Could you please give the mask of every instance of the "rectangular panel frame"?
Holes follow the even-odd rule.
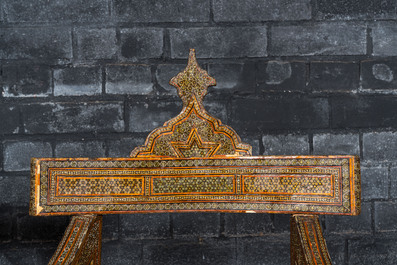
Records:
[[[196,158],[181,159],[177,158],[100,158],[96,159],[82,158],[48,158],[32,159],[32,169],[30,215],[112,214],[125,213],[202,211],[223,212],[309,213],[349,215],[357,215],[360,211],[360,174],[358,156],[302,156],[278,157],[251,156],[253,157]],[[136,181],[123,186],[117,186],[120,179]],[[60,186],[59,179],[69,179],[69,187]],[[85,180],[92,181],[95,185],[87,185]],[[61,189],[69,194],[59,193]],[[125,193],[116,193],[121,190]]]

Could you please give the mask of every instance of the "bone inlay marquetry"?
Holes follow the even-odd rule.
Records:
[[[318,218],[315,214],[356,215],[360,213],[361,191],[359,158],[355,156],[251,156],[251,146],[242,142],[238,134],[230,127],[208,113],[204,108],[203,99],[209,87],[216,84],[215,79],[198,65],[194,50],[190,50],[187,67],[169,82],[176,88],[183,105],[181,112],[150,133],[147,137],[144,145],[134,148],[128,158],[33,158],[31,165],[31,186],[30,215],[74,215],[57,250],[49,264],[70,265],[78,264],[100,265],[102,214],[172,212],[245,212],[290,213],[295,214],[291,220],[291,265],[331,264]]]
[[[36,182],[41,187],[34,213],[41,215],[76,213],[100,213],[182,211],[198,210],[205,211],[215,211],[220,210],[234,212],[247,211],[270,212],[320,212],[326,214],[355,214],[359,212],[359,204],[354,194],[359,181],[352,175],[356,171],[357,161],[355,157],[345,156],[321,157],[252,157],[247,157],[184,159],[176,158],[161,159],[113,158],[92,160],[88,159],[36,159]]]

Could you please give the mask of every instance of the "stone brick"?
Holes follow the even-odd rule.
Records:
[[[7,243],[2,245],[0,248],[0,264],[5,265],[12,265],[16,264],[18,265],[27,264],[38,265],[43,264],[47,264],[51,257],[52,256],[47,256],[48,248],[49,243],[30,243],[25,242],[21,243],[19,242],[16,244],[12,242]],[[55,253],[55,248],[54,247],[51,254]]]
[[[125,138],[117,140],[113,140],[109,141],[108,145],[109,151],[109,156],[112,157],[129,157],[131,151],[135,149],[136,147],[144,145],[145,141],[146,138],[142,137],[134,137],[132,138]]]
[[[396,150],[397,142],[397,133],[393,132],[373,132],[369,133],[363,133],[363,156],[364,160],[368,161],[395,161],[397,154],[397,148]]]
[[[204,264],[219,264],[236,265],[236,252],[235,254],[236,245],[234,239],[205,239],[198,242],[190,242],[172,241],[160,242],[156,244],[145,245],[143,249],[143,258],[144,256],[143,264],[157,265],[189,264],[193,265]]]
[[[22,213],[18,215],[17,220],[17,236],[18,240],[37,241],[44,241],[51,240],[59,242],[60,241],[69,222],[70,217],[66,216],[43,216],[39,217],[35,216],[29,216],[26,208],[26,213]]]
[[[219,213],[176,213],[172,215],[173,229],[173,237],[190,237],[194,236],[205,237],[215,237],[219,235],[219,231],[220,221]]]
[[[397,41],[397,25],[393,22],[380,22],[373,27],[372,28],[373,53],[373,55],[378,56],[397,56],[397,47],[395,44]]]
[[[177,95],[177,89],[169,84],[170,80],[180,72],[184,70],[186,66],[185,64],[161,64],[157,66],[156,73],[156,79],[158,84],[162,90],[163,93],[171,95]]]
[[[35,258],[37,258],[38,262],[37,264],[44,264],[48,263],[51,258],[55,252],[56,250],[57,245],[51,242],[52,243],[46,243],[34,244],[32,248],[35,249]],[[59,241],[56,242],[59,243]]]
[[[357,90],[359,86],[359,65],[354,63],[334,62],[312,62],[310,65],[310,75],[309,88],[315,91],[328,91],[332,92],[341,91],[348,91]]]
[[[395,250],[397,247],[397,239],[385,238],[367,238],[363,239],[349,240],[348,250],[349,248],[348,263],[350,265],[376,265],[393,264],[397,264],[397,257],[395,254]]]
[[[236,245],[235,240],[231,239],[207,239],[203,241],[202,252],[202,260],[199,264],[213,264],[236,265],[236,252],[235,254]]]
[[[289,233],[290,231],[290,219],[291,215],[289,214],[273,214],[273,229],[275,233]]]
[[[142,264],[149,265],[157,265],[190,264],[203,264],[202,252],[199,244],[195,243],[185,243],[177,242],[179,243],[172,242],[166,241],[168,242],[159,242],[160,244],[145,245],[143,248],[143,260]]]
[[[290,135],[266,135],[262,137],[263,147],[264,147],[264,151],[263,155],[309,155],[309,140],[307,135],[294,135],[288,134]]]
[[[359,138],[359,134],[317,134],[313,136],[313,154],[316,155],[360,155]]]
[[[331,237],[331,239],[328,235],[326,238],[326,243],[331,260],[333,265],[341,265],[346,264],[347,249],[345,241],[347,241],[340,237],[342,236],[337,234],[336,238]]]
[[[120,237],[124,239],[132,238],[135,239],[154,239],[167,238],[171,237],[170,230],[170,217],[168,213],[158,213],[154,214],[138,214],[124,215],[120,215]]]
[[[321,55],[357,55],[366,54],[366,27],[360,24],[340,23],[316,23],[318,24],[279,26],[273,26],[270,33],[272,37],[270,50],[269,54],[277,56],[286,56]]]
[[[4,16],[3,7],[4,6],[0,5],[0,23],[4,23]]]
[[[50,144],[46,142],[34,141],[5,141],[4,144],[4,149],[3,153],[4,161],[4,171],[24,171],[30,169],[30,161],[32,157],[52,157],[52,149]]]
[[[117,241],[112,241],[108,242],[103,242],[102,246],[101,265],[114,265],[137,264],[141,264],[142,252],[142,248],[141,244],[133,241],[125,241],[121,242]]]
[[[258,64],[257,77],[258,87],[265,90],[284,91],[306,91],[306,64],[302,62],[275,61],[269,61],[267,62],[261,62]]]
[[[3,241],[7,241],[11,240],[12,236],[13,218],[12,214],[12,210],[10,208],[6,207],[1,203],[0,204],[2,205],[0,208],[0,240]],[[1,258],[0,261],[1,263]]]
[[[57,133],[80,132],[119,132],[124,131],[123,108],[123,104],[116,102],[95,102],[77,103],[67,102],[65,103],[55,103],[27,104],[22,106],[24,122],[25,132],[29,134],[44,133]]]
[[[16,246],[11,244],[4,244],[6,245],[0,247],[0,264],[5,265],[15,265],[30,264],[34,265],[45,264],[40,262],[42,262],[42,260],[37,256],[38,252],[35,247],[28,246],[20,244]]]
[[[397,203],[395,202],[375,202],[375,226],[376,232],[386,232],[397,231]]]
[[[361,174],[362,200],[379,199],[386,199],[388,196],[388,185],[389,181],[388,176],[388,169],[384,167],[361,167]]]
[[[382,127],[380,128],[396,127],[397,121],[397,110],[396,112],[397,97],[378,95],[368,95],[363,96],[355,95],[346,95],[342,96],[335,96],[330,98],[332,112],[331,123],[332,128],[371,128]]]
[[[223,28],[215,27],[198,28],[178,29],[170,29],[171,51],[171,58],[187,58],[188,54],[189,48],[195,48],[197,51],[197,58],[223,58],[246,57],[262,57],[266,56],[267,39],[266,34],[266,28],[262,26],[258,26],[256,27],[227,27]]]
[[[362,211],[360,215],[356,216],[337,216],[329,215],[325,217],[326,223],[326,228],[325,233],[328,234],[351,233],[365,233],[372,234],[371,221],[372,223],[371,202],[363,202],[362,205]]]
[[[246,131],[252,132],[258,130],[281,129],[286,129],[323,128],[328,127],[329,122],[328,103],[326,98],[313,98],[297,95],[289,95],[287,96],[281,95],[279,96],[266,96],[262,99],[237,99],[232,102],[232,112],[229,122],[232,127],[241,132]]]
[[[102,239],[107,241],[108,240],[117,240],[119,237],[119,216],[121,215],[115,215],[111,214],[113,215],[103,215],[102,234]]]
[[[311,18],[311,6],[309,0],[302,0],[291,2],[286,0],[276,1],[268,1],[252,0],[248,1],[230,0],[215,0],[213,4],[214,20],[218,22],[229,22],[242,21],[246,22],[261,21],[274,21],[297,20],[305,20]]]
[[[210,64],[208,71],[210,75],[216,79],[216,86],[210,87],[209,90],[220,91],[228,90],[229,92],[243,93],[247,91],[253,91],[255,88],[255,65],[251,63],[234,63],[220,64]]]
[[[71,34],[70,29],[66,28],[45,27],[37,28],[17,28],[2,28],[0,32],[0,59],[36,59],[41,60],[52,59],[72,59],[72,53]]]
[[[30,180],[28,176],[0,176],[0,205],[23,206],[29,204],[30,184]]]
[[[122,65],[109,65],[106,69],[106,93],[111,94],[126,94],[145,95],[151,93],[153,89],[153,86],[151,78],[151,70],[149,66],[143,65]]]
[[[19,108],[16,107],[10,104],[2,103],[0,105],[0,117],[1,123],[0,130],[0,134],[14,134],[19,132],[20,128],[19,123],[20,117]]]
[[[210,9],[209,0],[181,0],[170,2],[166,0],[154,1],[144,1],[116,0],[114,4],[115,12],[119,21],[128,22],[204,22],[209,21]]]
[[[252,137],[243,137],[242,140],[243,143],[251,145],[252,149],[252,155],[255,156],[259,156],[260,154],[260,142],[259,140]]]
[[[79,142],[73,141],[63,141],[56,143],[55,150],[55,157],[89,157],[93,158],[98,157],[105,157],[105,143],[102,141],[87,141],[83,140]]]
[[[4,65],[2,68],[2,87],[3,91],[2,93],[3,97],[33,97],[48,96],[51,92],[51,71],[48,65],[38,65],[22,64],[20,65]]]
[[[109,19],[109,12],[107,0],[90,0],[84,1],[80,0],[62,1],[56,1],[34,0],[28,4],[23,0],[4,1],[5,18],[7,22],[28,22],[32,23],[43,22],[92,22],[105,21]]]
[[[102,90],[101,77],[101,72],[99,67],[68,67],[70,68],[58,69],[54,70],[54,96],[67,96],[90,95],[95,95],[100,94]]]
[[[226,236],[262,236],[266,233],[268,233],[271,231],[272,223],[269,214],[248,214],[241,213],[237,214],[225,214],[225,232],[224,232]]]
[[[115,29],[109,28],[95,29],[91,29],[81,28],[76,30],[77,50],[77,54],[78,58],[83,60],[102,59],[113,59],[116,55],[117,50],[116,39],[116,33]]]
[[[258,238],[249,238],[241,239],[237,241],[237,265],[249,265],[262,264],[281,265],[290,264],[289,236],[285,236],[280,238],[269,236]]]
[[[162,56],[163,52],[163,29],[155,28],[150,28],[144,27],[146,28],[122,29],[120,30],[121,38],[121,54],[124,59],[138,60],[144,58],[158,58]]]
[[[136,102],[130,105],[129,122],[129,131],[134,132],[149,132],[158,127],[163,125],[163,123],[172,118],[176,116],[182,109],[181,104],[177,104],[174,102],[160,102],[162,101],[156,103],[152,102]],[[146,119],[142,119],[143,116]]]
[[[390,192],[391,192],[390,196],[393,198],[397,198],[397,167],[392,167],[390,170],[391,185],[391,189]]]
[[[377,60],[372,61],[363,61],[361,64],[361,83],[363,89],[380,89],[391,90],[396,89],[397,85],[397,62],[393,61]]]
[[[217,100],[218,101],[212,101],[206,100],[208,101],[204,101],[204,106],[208,113],[212,116],[222,121],[222,123],[227,124],[228,120],[227,119],[227,104],[228,103]]]
[[[332,1],[322,0],[318,0],[317,3],[318,13],[317,17],[323,19],[328,19],[337,20],[342,19],[346,20],[355,19],[374,19],[391,18],[395,18],[396,13],[392,11],[396,8],[396,2],[392,0],[380,1],[372,1],[366,0],[362,1],[354,0],[342,0]]]

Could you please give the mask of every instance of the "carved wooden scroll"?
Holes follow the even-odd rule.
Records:
[[[215,84],[215,80],[199,67],[196,61],[194,50],[191,50],[187,68],[169,82],[176,87],[183,102],[183,108],[180,114],[149,134],[144,145],[133,150],[128,158],[33,158],[32,164],[30,215],[84,215],[73,218],[57,251],[50,264],[99,264],[101,220],[96,215],[103,214],[206,211],[225,212],[258,212],[304,214],[323,214],[356,215],[360,213],[360,178],[358,157],[351,156],[251,156],[251,147],[243,143],[235,131],[207,113],[202,103],[208,87]],[[317,217],[310,215],[303,216],[295,215],[292,221],[292,264],[330,264],[326,248]]]

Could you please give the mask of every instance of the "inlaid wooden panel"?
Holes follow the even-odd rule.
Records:
[[[353,156],[333,156],[325,157],[302,156],[298,157],[242,157],[220,158],[201,158],[183,159],[179,158],[147,159],[136,158],[70,159],[33,159],[32,164],[35,186],[31,208],[31,213],[35,215],[67,214],[74,213],[114,213],[188,211],[275,212],[337,214],[357,215],[360,210],[360,182],[357,159]]]

